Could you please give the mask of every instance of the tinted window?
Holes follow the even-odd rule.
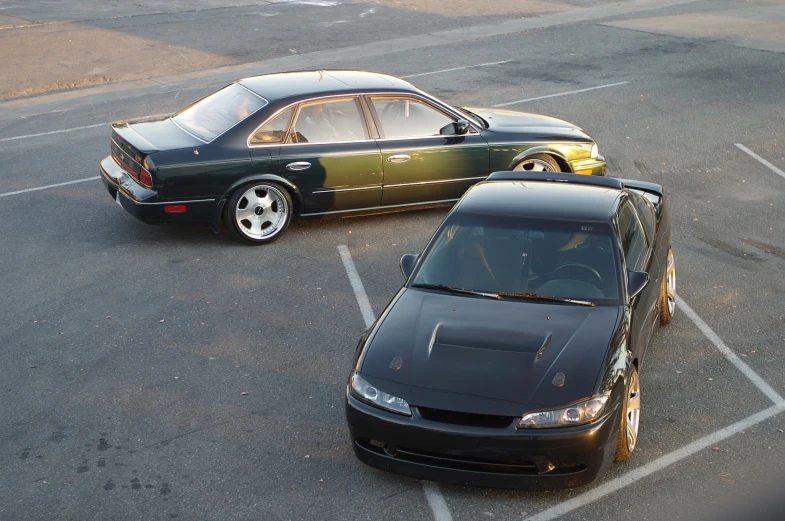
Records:
[[[403,138],[439,135],[441,128],[455,121],[453,118],[434,108],[420,101],[407,98],[383,97],[371,97],[371,104],[382,128],[383,138]]]
[[[629,192],[631,201],[634,205],[648,238],[653,239],[656,229],[656,211],[652,203],[642,195],[634,191],[630,190]]]
[[[417,272],[412,279],[412,284],[443,284],[454,287],[489,292],[539,293],[544,295],[593,301],[599,304],[616,304],[619,297],[619,272],[613,237],[610,226],[603,224],[526,219],[453,212],[439,230],[429,248],[424,254]]]
[[[643,230],[641,224],[633,211],[631,204],[627,201],[621,206],[618,216],[618,223],[623,253],[625,257],[628,269],[638,271],[643,269],[644,256],[646,249],[646,242]]]
[[[173,117],[174,121],[189,132],[205,141],[210,141],[260,109],[266,105],[267,101],[238,84],[232,84],[206,97],[180,112]]]
[[[294,109],[293,107],[286,110],[274,118],[260,129],[250,140],[250,144],[256,144],[279,143],[283,141],[291,119]]]
[[[328,100],[310,103],[301,105],[298,115],[292,130],[291,142],[298,143],[349,141],[368,139],[368,132],[363,114],[356,99],[344,99],[342,100]]]

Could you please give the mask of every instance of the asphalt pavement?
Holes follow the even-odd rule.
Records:
[[[94,31],[132,35],[149,42],[152,60],[171,46],[221,58],[208,68],[130,65],[127,77],[111,74],[81,90],[36,90],[45,94],[0,102],[0,496],[0,520],[80,519],[362,520],[695,519],[716,503],[744,493],[779,467],[785,455],[785,415],[761,389],[761,384],[785,395],[785,134],[785,43],[785,1],[521,2],[513,12],[441,12],[422,2],[268,2],[243,5],[230,1],[121,3],[80,0],[69,4],[0,1],[0,61],[29,36],[14,31]],[[301,67],[360,68],[411,77],[413,84],[454,104],[484,106],[519,102],[508,107],[560,117],[579,125],[597,140],[612,175],[662,183],[672,206],[679,296],[695,313],[678,311],[671,325],[657,332],[642,370],[642,429],[636,454],[593,485],[572,491],[532,493],[439,485],[427,495],[421,482],[366,468],[354,459],[343,414],[343,397],[354,348],[366,324],[337,247],[346,244],[374,313],[379,313],[403,282],[397,263],[402,253],[418,253],[446,214],[446,209],[296,223],[272,246],[248,247],[201,227],[151,227],[138,222],[117,206],[96,177],[100,159],[108,154],[109,121],[175,111],[237,76]],[[13,91],[85,79],[52,57],[53,73],[13,77]],[[114,51],[95,49],[96,59],[112,64]]]

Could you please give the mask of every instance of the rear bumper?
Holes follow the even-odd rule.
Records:
[[[111,156],[107,156],[100,163],[101,180],[111,196],[127,212],[139,220],[148,224],[206,223],[211,222],[215,216],[216,206],[216,199],[204,199],[181,201],[171,200],[162,200],[157,192],[142,186],[129,176]],[[186,213],[167,213],[166,207],[176,205],[186,206]]]
[[[604,157],[600,155],[595,159],[572,161],[571,166],[575,174],[606,176],[607,166]]]
[[[359,459],[372,467],[417,478],[473,486],[538,490],[573,488],[592,482],[612,463],[615,452],[618,427],[618,404],[600,421],[590,425],[555,429],[519,430],[512,426],[502,429],[445,424],[424,420],[415,409],[411,418],[387,412],[364,403],[347,393],[345,406],[354,452]]]

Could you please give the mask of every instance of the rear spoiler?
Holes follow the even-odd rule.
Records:
[[[111,123],[112,129],[116,134],[141,153],[144,154],[148,154],[160,150],[148,141],[131,127],[129,123],[125,122]]]
[[[523,171],[499,171],[491,173],[485,180],[490,182],[497,181],[549,182],[554,182],[604,187],[618,190],[631,189],[650,193],[661,198],[663,194],[663,189],[661,185],[649,182],[616,178],[603,176],[591,176],[562,173],[531,172]]]

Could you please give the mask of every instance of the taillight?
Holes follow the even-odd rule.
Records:
[[[143,167],[141,167],[138,178],[139,183],[148,188],[152,188],[153,182],[151,175],[147,169]]]

